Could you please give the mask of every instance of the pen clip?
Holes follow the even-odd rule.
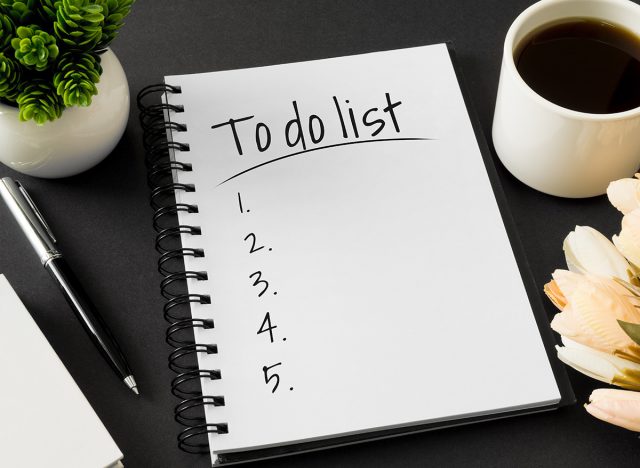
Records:
[[[57,241],[51,230],[49,226],[42,215],[30,196],[26,190],[19,181],[16,180],[15,182],[19,190],[25,199],[25,200],[42,226],[52,242],[55,244]]]

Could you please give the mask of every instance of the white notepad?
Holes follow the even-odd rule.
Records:
[[[250,457],[300,450],[295,445],[338,439],[345,444],[358,434],[377,436],[393,429],[431,424],[455,424],[458,420],[554,406],[561,397],[521,279],[446,45],[438,45],[258,68],[166,77],[165,83],[182,88],[180,93],[167,93],[167,102],[185,111],[167,113],[170,121],[186,125],[186,131],[171,133],[172,140],[189,145],[189,151],[174,151],[174,160],[191,165],[192,171],[175,171],[174,180],[193,187],[193,191],[177,190],[177,202],[196,205],[198,213],[179,212],[179,224],[200,227],[201,235],[183,234],[181,247],[203,249],[204,258],[185,257],[186,270],[207,273],[208,280],[188,280],[189,293],[211,295],[211,304],[193,304],[192,317],[214,320],[214,329],[195,328],[196,343],[217,344],[218,354],[198,353],[200,369],[219,370],[221,379],[201,379],[203,395],[224,397],[224,406],[205,405],[207,423],[225,423],[229,433],[208,435],[214,463],[241,459],[243,452],[275,448],[276,452],[254,452]]]
[[[97,468],[121,466],[122,454],[98,417],[4,276],[0,274],[0,313],[2,325],[0,329],[0,367],[3,377],[0,394],[0,465],[15,468],[47,467],[52,468]]]

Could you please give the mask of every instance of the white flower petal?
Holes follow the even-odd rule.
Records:
[[[593,391],[588,401],[594,402],[606,399],[611,400],[630,401],[637,401],[640,405],[640,392],[636,392],[627,390],[615,389],[609,389],[601,388]]]
[[[561,361],[578,371],[590,377],[605,383],[611,383],[615,375],[615,368],[608,361],[596,358],[588,354],[575,349],[556,346],[558,357]]]
[[[575,230],[567,235],[563,243],[563,247],[567,264],[570,271],[583,274],[589,273],[600,276],[609,277],[616,277],[628,281],[631,268],[629,264],[610,240],[593,228],[586,226],[576,226]]]
[[[621,231],[618,236],[613,236],[613,242],[620,252],[625,256],[628,261],[636,267],[640,267],[640,209],[636,209],[623,217]]]
[[[607,353],[593,349],[562,336],[562,340],[564,347],[556,346],[558,356],[561,361],[588,376],[606,383],[611,384],[616,376],[622,376],[625,370],[628,370],[640,372],[640,364],[635,363]]]
[[[594,416],[604,421],[633,431],[640,432],[640,393],[632,391],[605,389],[599,389],[594,391],[590,397],[590,403],[585,405],[585,409]]]
[[[640,208],[640,180],[629,178],[618,180],[610,183],[607,189],[607,194],[609,199],[613,206],[626,215],[635,209]]]

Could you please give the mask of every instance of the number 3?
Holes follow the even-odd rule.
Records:
[[[261,271],[257,271],[248,276],[251,280],[252,279],[256,276],[257,276],[252,286],[256,287],[254,286],[262,285],[263,287],[262,291],[258,294],[258,297],[260,297],[266,292],[269,287],[269,285],[268,281],[262,279],[262,275]]]

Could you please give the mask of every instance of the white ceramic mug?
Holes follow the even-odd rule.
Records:
[[[640,5],[627,0],[542,0],[522,12],[511,26],[506,36],[492,132],[495,149],[501,161],[512,174],[527,185],[548,194],[574,198],[589,197],[605,193],[609,182],[621,178],[632,176],[640,164],[640,108],[612,114],[590,114],[564,108],[541,97],[526,84],[517,71],[513,54],[520,42],[530,33],[545,24],[560,20],[581,17],[596,18],[625,27],[640,36]]]

